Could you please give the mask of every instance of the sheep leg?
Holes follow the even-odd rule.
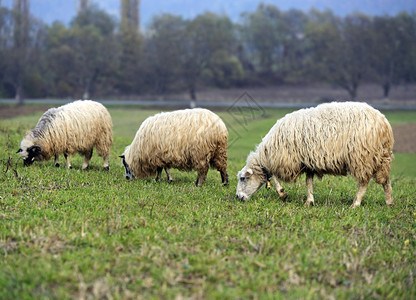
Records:
[[[157,167],[157,175],[155,179],[156,183],[157,182],[161,179],[161,175],[163,168],[159,167]]]
[[[171,176],[170,169],[165,167],[164,169],[166,173],[169,185],[172,181],[173,181]]]
[[[68,169],[72,169],[72,167],[70,161],[70,156],[66,153],[64,153],[64,156],[66,161],[66,165]]]
[[[93,153],[93,149],[89,150],[91,151],[85,153],[83,165],[82,163],[82,170],[84,170],[88,168],[89,166],[89,162],[91,158]]]
[[[361,203],[363,197],[366,192],[368,186],[368,182],[360,182],[359,185],[357,193],[353,203],[351,207],[352,208],[359,207]]]
[[[60,166],[59,163],[59,155],[57,154],[55,154],[55,158],[54,163],[55,167],[59,167]]]
[[[208,170],[208,167],[205,167],[205,168],[198,170],[197,181],[196,179],[195,185],[198,187],[202,186],[206,179],[207,174]]]
[[[386,205],[388,206],[392,206],[394,205],[393,200],[392,193],[392,189],[390,180],[389,177],[383,185],[383,188],[385,193]]]
[[[103,158],[104,160],[104,161],[103,165],[104,169],[108,171],[109,169],[109,156],[107,156]]]
[[[284,201],[287,199],[287,195],[284,191],[284,189],[278,180],[276,176],[272,176],[275,187],[280,199]]]
[[[227,166],[227,142],[223,143],[224,142],[220,142],[217,146],[214,154],[212,158],[211,163],[212,167],[214,167],[220,172],[222,184],[225,186],[228,185],[228,175],[226,170]]]
[[[222,183],[225,187],[226,186],[228,185],[228,175],[226,171],[220,171]]]
[[[307,206],[313,206],[314,204],[313,187],[313,173],[306,173],[306,177],[307,193],[307,200],[305,204]]]

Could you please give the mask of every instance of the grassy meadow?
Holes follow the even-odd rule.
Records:
[[[118,156],[132,140],[141,122],[157,110],[128,107],[109,106],[114,124],[114,140],[108,173],[102,169],[102,159],[94,153],[89,170],[81,171],[82,158],[78,155],[71,158],[73,169],[65,170],[62,156],[60,169],[53,167],[53,160],[26,167],[15,153],[26,130],[33,128],[42,113],[0,121],[0,299],[94,299],[99,298],[122,299],[237,299],[369,299],[413,299],[416,294],[416,154],[395,154],[392,173],[394,207],[385,207],[383,188],[372,181],[360,208],[350,209],[358,186],[352,178],[326,176],[314,182],[315,207],[303,207],[307,192],[303,176],[296,184],[283,184],[290,200],[286,202],[280,201],[275,191],[263,188],[246,203],[236,201],[235,194],[237,182],[236,174],[244,165],[246,157],[277,120],[291,110],[223,110],[216,112],[223,118],[230,132],[229,169],[230,184],[223,188],[218,171],[210,170],[205,185],[199,189],[194,186],[197,173],[172,170],[174,182],[169,185],[164,172],[161,183],[152,179],[127,181]],[[392,125],[416,121],[416,112],[385,112]]]

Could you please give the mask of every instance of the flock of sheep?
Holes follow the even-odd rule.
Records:
[[[339,103],[333,102],[293,112],[278,120],[254,151],[248,155],[246,165],[238,174],[237,197],[244,202],[272,178],[279,197],[284,200],[287,196],[279,181],[294,182],[301,174],[306,173],[307,196],[306,205],[314,205],[313,186],[313,176],[321,177],[325,174],[338,175],[351,175],[358,180],[358,191],[352,206],[359,207],[371,179],[384,187],[386,205],[393,205],[392,190],[389,176],[393,159],[393,146],[394,140],[391,127],[385,116],[375,109],[364,103],[350,102]],[[171,168],[187,171],[193,170],[197,171],[196,185],[201,186],[205,181],[209,167],[218,169],[223,185],[228,185],[227,163],[228,131],[223,121],[214,113],[206,109],[195,108],[157,114],[146,119],[139,128],[132,142],[120,157],[125,168],[125,177],[129,179],[155,176],[157,181],[164,169],[170,183],[172,179],[170,173]],[[26,133],[17,152],[22,156],[25,165],[30,165],[35,161],[49,160],[54,155],[55,166],[59,166],[59,155],[63,154],[66,160],[66,167],[71,168],[70,155],[78,153],[85,157],[82,169],[88,168],[94,147],[104,161],[103,167],[108,170],[110,150],[113,142],[112,121],[110,114],[102,104],[88,100],[80,100],[55,108],[51,108],[42,115],[35,128]]]

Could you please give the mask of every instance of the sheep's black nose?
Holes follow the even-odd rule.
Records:
[[[30,166],[33,162],[33,160],[29,159],[24,159],[23,162],[24,162],[24,166]]]
[[[247,198],[245,195],[238,196],[240,195],[236,194],[237,199],[244,202],[248,199]]]

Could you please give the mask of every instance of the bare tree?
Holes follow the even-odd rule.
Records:
[[[133,22],[136,28],[139,28],[140,22],[140,0],[131,0],[132,20],[133,18],[134,22]]]
[[[140,0],[121,0],[121,20],[122,24],[121,25],[124,30],[128,28],[134,30],[138,30],[140,18],[139,11]]]
[[[12,78],[13,85],[15,86],[16,92],[15,97],[19,105],[24,103],[24,95],[23,82],[25,74],[25,69],[26,63],[28,56],[29,38],[29,30],[30,26],[29,15],[29,0],[14,0],[13,8],[14,12],[14,46],[15,66]]]
[[[117,87],[129,93],[137,93],[141,89],[142,83],[141,77],[137,76],[140,72],[142,61],[141,59],[143,51],[143,38],[140,33],[138,28],[139,16],[139,0],[121,0],[121,19],[119,39],[121,52],[119,58],[121,71],[120,76]]]
[[[79,11],[84,11],[88,8],[89,4],[90,1],[88,0],[79,0]]]

